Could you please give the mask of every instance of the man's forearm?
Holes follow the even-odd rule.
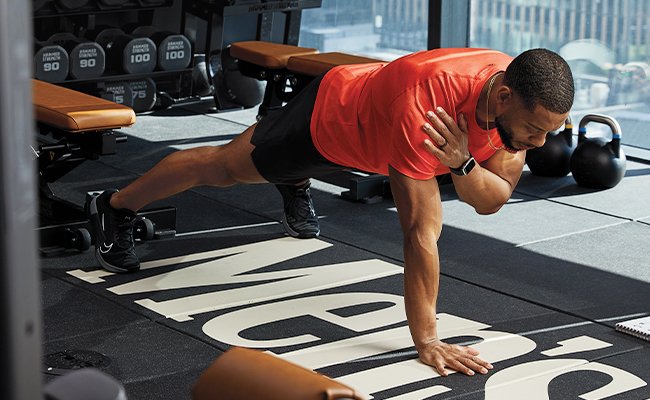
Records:
[[[404,245],[405,267],[405,276],[404,280],[405,290],[405,303],[408,323],[415,346],[419,350],[432,341],[437,340],[436,309],[437,298],[439,287],[439,263],[437,245],[434,238],[431,243],[422,243],[422,238],[416,240],[405,238]]]
[[[509,182],[487,169],[477,164],[467,176],[460,176],[452,175],[453,182],[457,193],[462,200],[470,205],[480,214],[490,214],[499,210],[509,199],[513,189]]]

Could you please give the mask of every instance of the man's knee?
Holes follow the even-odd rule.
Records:
[[[224,146],[204,146],[193,149],[193,175],[197,177],[200,185],[215,186],[230,186],[235,184],[236,182],[230,173],[226,165]]]

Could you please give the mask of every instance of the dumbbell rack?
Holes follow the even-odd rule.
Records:
[[[66,32],[79,36],[86,32],[94,29],[100,25],[114,25],[117,29],[122,22],[129,21],[144,25],[151,25],[156,11],[180,6],[180,0],[127,0],[118,7],[108,7],[99,0],[88,0],[86,4],[76,9],[62,7],[63,2],[71,5],[79,0],[34,0],[35,6],[34,15],[34,24],[35,36],[42,38],[50,37],[53,33]],[[90,78],[76,79],[70,76],[66,79],[55,84],[98,96],[105,86],[128,81],[139,81],[150,80],[154,82],[157,107],[166,107],[179,102],[198,100],[192,93],[192,64],[186,68],[169,71],[159,70],[143,73],[127,73],[115,71],[107,71],[100,76]],[[181,22],[172,21],[175,25]]]
[[[248,101],[241,101],[243,96],[234,96],[231,90],[244,83],[240,81],[251,78],[242,78],[236,70],[236,65],[229,65],[228,46],[234,42],[252,40],[298,45],[302,14],[303,9],[320,8],[323,0],[184,0],[182,4],[181,31],[195,31],[197,50],[204,53],[210,66],[211,80],[214,85],[213,94],[217,110],[228,110],[251,106]],[[220,72],[229,69],[231,79]]]

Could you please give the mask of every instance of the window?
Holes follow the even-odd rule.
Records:
[[[302,14],[299,46],[318,48],[321,52],[340,51],[386,60],[390,60],[415,51],[427,49],[428,0],[323,0],[321,8],[304,10]]]
[[[626,145],[650,149],[650,136],[645,129],[650,119],[650,2],[644,0],[472,0],[470,10],[470,47],[486,47],[498,49],[514,56],[530,48],[543,47],[556,51],[568,61],[575,77],[576,93],[572,115],[575,124],[585,113],[596,112],[610,115],[617,119],[623,132],[622,141]]]

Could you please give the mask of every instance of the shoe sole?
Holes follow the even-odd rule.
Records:
[[[97,243],[104,241],[104,236],[99,219],[97,205],[96,203],[99,196],[94,196],[87,206],[85,207],[88,218],[95,237],[95,257],[103,268],[111,272],[118,273],[125,273],[138,271],[140,267],[131,269],[121,268],[107,262],[102,256],[102,254],[99,250]]]
[[[316,238],[318,237],[320,233],[320,228],[317,232],[308,234],[300,233],[292,229],[287,222],[286,219],[283,219],[282,222],[286,232],[292,237],[296,238],[305,239],[312,238]]]

